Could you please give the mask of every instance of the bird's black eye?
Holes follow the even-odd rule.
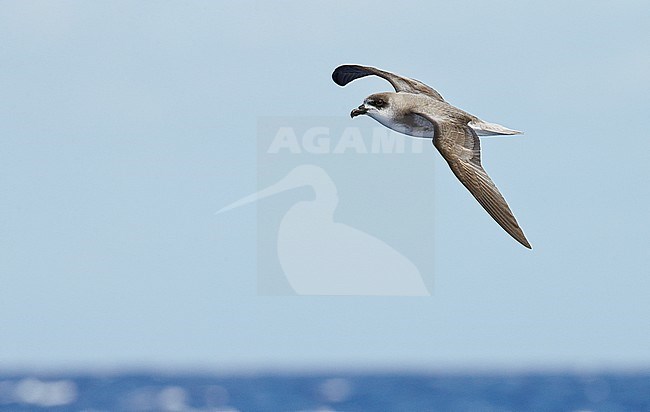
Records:
[[[386,104],[386,102],[381,99],[377,99],[373,101],[373,105],[378,108],[381,108],[385,106]]]

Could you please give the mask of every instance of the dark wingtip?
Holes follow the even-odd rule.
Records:
[[[345,86],[349,81],[346,82],[343,75],[343,70],[349,65],[341,65],[334,70],[332,74],[332,79],[337,85],[341,86]]]
[[[352,64],[346,64],[340,66],[336,68],[332,74],[332,78],[335,83],[340,86],[344,86],[356,79],[370,75],[375,73],[369,67]]]
[[[524,236],[524,238],[520,240],[521,239],[515,239],[525,247],[532,250],[532,246],[531,245],[527,240]]]

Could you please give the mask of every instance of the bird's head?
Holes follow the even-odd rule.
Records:
[[[352,110],[350,114],[352,118],[357,116],[366,114],[374,118],[379,117],[390,117],[393,110],[391,103],[391,98],[394,93],[377,93],[367,97],[359,107]]]

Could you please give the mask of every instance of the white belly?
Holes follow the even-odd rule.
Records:
[[[374,112],[367,114],[383,125],[397,132],[410,136],[425,138],[433,138],[435,130],[431,122],[420,116],[415,115],[398,118],[389,117],[379,113]],[[507,134],[518,134],[519,132],[505,128],[503,126],[482,122],[469,123],[468,125],[475,131],[478,136],[487,136]],[[483,128],[484,125],[493,127],[487,129]]]
[[[410,136],[424,138],[433,138],[434,134],[434,128],[432,123],[420,116],[415,115],[397,119],[383,115],[379,113],[373,112],[368,115],[383,125],[393,130]]]

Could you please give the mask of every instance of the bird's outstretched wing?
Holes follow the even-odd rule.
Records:
[[[434,89],[417,80],[404,77],[385,71],[373,67],[357,65],[343,65],[336,68],[332,74],[332,78],[337,85],[344,86],[352,81],[365,76],[374,75],[381,77],[390,82],[397,92],[404,92],[427,95],[439,101],[444,101],[443,97]]]
[[[442,121],[437,121],[424,113],[417,113],[426,118],[434,124],[435,136],[433,140],[434,145],[445,159],[455,175],[499,225],[516,240],[528,249],[532,248],[510,209],[507,203],[481,165],[480,154],[480,143],[478,137],[470,126]]]

